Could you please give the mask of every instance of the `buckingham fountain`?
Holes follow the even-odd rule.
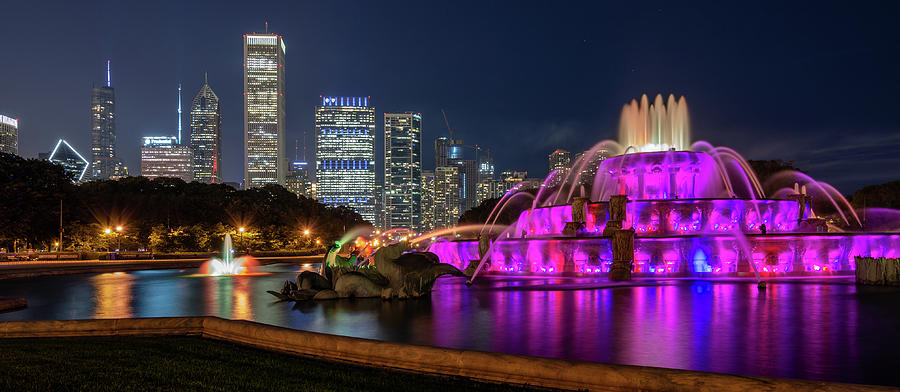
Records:
[[[691,143],[686,99],[657,96],[652,104],[646,95],[623,106],[618,142],[603,140],[574,161],[569,169],[553,171],[542,183],[521,184],[505,194],[476,238],[438,238],[427,247],[443,261],[476,276],[481,273],[547,275],[608,276],[614,280],[628,279],[632,276],[760,276],[848,274],[855,268],[853,257],[896,257],[900,252],[900,236],[895,227],[867,228],[845,198],[832,187],[799,172],[778,173],[762,184],[748,163],[733,150],[703,142]],[[494,226],[497,216],[513,201],[531,203],[510,226]]]

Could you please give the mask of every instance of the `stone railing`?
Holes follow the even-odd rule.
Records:
[[[747,376],[695,371],[577,361],[406,344],[302,331],[239,320],[228,320],[209,316],[162,318],[0,322],[0,338],[92,336],[143,336],[190,335],[232,342],[306,357],[423,374],[468,378],[477,381],[529,386],[541,388],[586,391],[805,391],[842,392],[896,390],[888,387]]]
[[[856,256],[854,258],[856,265],[855,275],[857,284],[868,285],[877,285],[900,286],[900,259],[896,258],[883,258],[864,257]]]

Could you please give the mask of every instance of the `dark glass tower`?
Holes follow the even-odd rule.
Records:
[[[111,87],[109,61],[107,61],[107,76],[106,85],[101,87],[93,87],[91,93],[91,154],[92,178],[101,180],[118,178],[127,175],[126,170],[121,160],[117,157],[116,148],[116,123],[115,90]]]
[[[384,113],[385,155],[384,162],[384,188],[383,205],[385,216],[384,229],[398,228],[421,229],[421,174],[422,170],[421,147],[422,118],[420,114],[408,113]]]
[[[204,84],[194,98],[191,105],[190,118],[190,125],[191,129],[190,144],[193,155],[193,180],[204,183],[222,183],[221,166],[222,121],[218,97],[208,85],[208,80],[205,79]]]

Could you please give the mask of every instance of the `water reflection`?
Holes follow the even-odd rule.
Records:
[[[319,332],[410,343],[582,360],[724,372],[751,375],[900,385],[900,375],[891,369],[893,360],[889,353],[900,351],[900,341],[892,336],[900,327],[900,315],[893,310],[900,299],[900,290],[859,291],[848,279],[826,279],[812,285],[777,281],[761,292],[752,284],[717,281],[665,281],[660,285],[598,289],[581,289],[604,284],[592,279],[539,278],[535,279],[490,277],[469,289],[457,278],[440,278],[430,299],[404,300],[359,299],[300,304],[278,302],[264,291],[278,288],[285,279],[294,279],[299,268],[287,265],[263,266],[270,275],[196,278],[185,277],[195,271],[142,271],[129,273],[61,276],[3,281],[0,296],[24,296],[30,303],[26,310],[0,314],[0,320],[59,319],[209,315],[248,320]]]
[[[95,294],[94,298],[95,306],[93,318],[128,318],[133,316],[133,312],[131,304],[132,298],[132,287],[134,284],[134,277],[124,272],[117,272],[113,273],[105,273],[95,276],[90,279],[94,287]]]

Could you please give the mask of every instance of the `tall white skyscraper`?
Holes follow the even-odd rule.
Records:
[[[316,106],[315,120],[316,134],[316,175],[317,185],[316,196],[319,201],[327,205],[342,205],[354,209],[367,221],[375,223],[375,108],[369,104],[369,97],[321,97],[321,105]]]
[[[422,121],[421,114],[409,113],[384,113],[385,156],[384,154],[384,190],[383,203],[385,216],[384,229],[403,228],[421,230],[422,205],[421,182],[422,163],[421,150]]]
[[[273,33],[244,34],[244,145],[245,149],[244,186],[248,188],[263,186],[267,184],[283,184],[286,175],[285,136],[285,45],[281,36]]]
[[[2,115],[0,115],[0,152],[17,155],[18,153],[18,119],[13,118]]]

